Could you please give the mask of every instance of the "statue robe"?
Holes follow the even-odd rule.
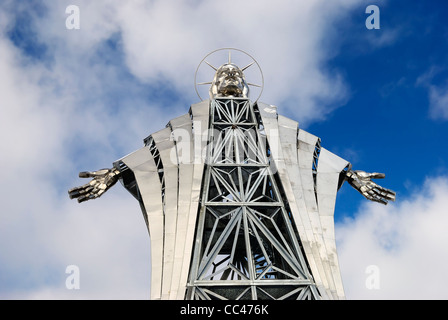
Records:
[[[146,138],[144,147],[116,161],[113,165],[122,172],[121,181],[124,186],[140,203],[151,241],[151,299],[184,299],[187,284],[195,234],[196,222],[200,205],[202,180],[205,166],[210,112],[210,101],[206,100],[191,106],[189,113],[171,120],[166,127]],[[257,102],[257,106],[268,142],[270,146],[275,167],[280,177],[287,200],[289,204],[312,276],[321,298],[326,299],[344,299],[344,291],[339,268],[335,239],[334,220],[334,210],[337,191],[343,182],[344,169],[349,168],[349,163],[320,146],[319,138],[301,129],[296,121],[277,114],[277,110],[275,106]]]

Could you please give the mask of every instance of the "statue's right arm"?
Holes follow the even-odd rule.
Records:
[[[77,199],[79,203],[89,200],[95,199],[99,197],[103,194],[115,184],[119,179],[121,174],[119,170],[115,168],[109,169],[102,169],[97,171],[89,172],[80,172],[79,175],[80,178],[93,178],[90,182],[82,186],[73,188],[68,191],[70,199]]]

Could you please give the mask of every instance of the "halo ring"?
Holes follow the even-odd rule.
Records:
[[[244,51],[236,48],[232,48],[228,47],[230,48],[222,48],[212,51],[205,56],[201,61],[198,66],[196,70],[194,80],[196,93],[202,102],[204,100],[201,96],[198,90],[197,74],[199,69],[203,63],[204,63],[206,58],[215,53],[225,50],[230,51],[232,50],[240,52],[248,56],[257,66],[260,72],[262,84],[260,85],[261,89],[259,94],[257,98],[254,102],[258,101],[263,91],[264,87],[264,79],[262,70],[258,62],[251,55]]]

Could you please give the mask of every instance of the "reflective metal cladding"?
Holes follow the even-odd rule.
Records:
[[[277,107],[249,100],[249,85],[243,72],[256,62],[241,68],[231,61],[230,52],[228,62],[218,68],[206,62],[216,72],[210,86],[210,99],[192,105],[188,113],[171,120],[165,128],[147,137],[142,148],[114,162],[113,168],[80,173],[80,177],[93,178],[88,184],[69,190],[69,196],[81,202],[98,198],[118,181],[139,201],[151,240],[151,299],[226,299],[239,300],[274,299],[345,299],[338,261],[334,230],[334,212],[336,193],[345,180],[368,199],[384,204],[395,199],[395,193],[376,184],[371,179],[384,178],[384,174],[372,173],[351,169],[351,164],[321,146],[321,139],[299,128],[298,122],[278,114]]]

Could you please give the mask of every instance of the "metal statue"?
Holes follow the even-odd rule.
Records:
[[[248,97],[249,89],[242,70],[232,63],[226,63],[217,69],[210,88],[210,98],[213,99],[220,97]],[[352,170],[350,169],[345,172],[345,180],[368,200],[375,201],[386,205],[390,200],[395,201],[395,192],[380,186],[370,179],[381,179],[385,177],[385,174],[379,173],[369,173],[359,170]],[[103,169],[92,172],[80,172],[79,178],[93,178],[92,181],[80,187],[69,190],[70,199],[76,198],[81,202],[97,198],[103,194],[119,180],[120,176],[120,172],[114,168],[109,169]]]
[[[68,190],[70,198],[82,202],[100,197],[119,180],[140,203],[151,239],[151,299],[343,299],[344,295],[335,246],[333,216],[336,193],[345,180],[367,199],[384,204],[395,200],[395,192],[380,186],[371,180],[384,178],[385,174],[351,170],[351,164],[321,147],[321,139],[299,128],[297,122],[277,114],[276,107],[249,99],[249,86],[262,87],[246,81],[244,71],[255,64],[256,60],[241,69],[231,61],[230,52],[237,49],[225,49],[229,51],[229,61],[218,68],[204,60],[215,72],[213,81],[199,84],[210,84],[210,99],[191,106],[190,112],[170,121],[166,128],[146,138],[144,147],[114,163],[114,168],[79,173],[80,178],[93,178],[88,184]]]

